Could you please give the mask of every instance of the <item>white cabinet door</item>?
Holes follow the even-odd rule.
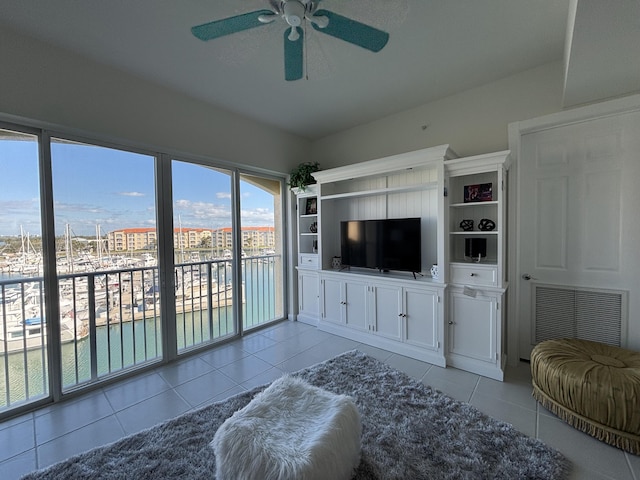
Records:
[[[368,330],[367,313],[367,293],[368,287],[366,283],[349,281],[344,286],[345,296],[344,294],[345,306],[344,319],[347,326],[357,329],[364,330]]]
[[[322,319],[329,322],[338,323],[343,324],[343,313],[344,301],[343,288],[344,282],[330,278],[323,278],[321,282]]]
[[[497,326],[497,297],[479,295],[472,297],[459,292],[451,292],[450,296],[449,347],[449,353],[467,357],[496,364]]]
[[[319,312],[319,296],[318,273],[313,271],[298,270],[298,287],[299,293],[298,297],[299,303],[299,312],[298,316],[300,321],[314,322],[317,323]]]
[[[405,341],[408,343],[433,350],[438,350],[439,346],[438,341],[438,327],[440,320],[440,315],[438,314],[439,304],[438,293],[434,291],[412,288],[404,288],[403,307],[405,334]]]
[[[378,335],[400,341],[401,339],[402,311],[402,288],[396,286],[379,285],[370,287],[371,294],[372,310],[371,320],[372,324],[372,330]]]

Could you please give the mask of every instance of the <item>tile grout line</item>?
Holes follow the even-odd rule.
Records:
[[[637,476],[636,476],[633,468],[630,461],[630,455],[629,453],[625,451],[624,453],[625,459],[626,462],[631,474],[632,479],[634,480],[638,480]]]
[[[469,397],[468,403],[471,403],[471,401],[476,393],[480,383],[481,378],[479,375],[477,379],[476,378],[476,383]]]
[[[33,424],[32,433],[33,433],[34,457],[36,469],[40,469],[39,464],[40,463],[38,446],[37,440],[36,429],[36,417],[34,413],[32,413],[32,420]]]

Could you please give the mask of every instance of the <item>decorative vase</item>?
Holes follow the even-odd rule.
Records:
[[[317,222],[313,222],[310,226],[309,229],[311,233],[317,233]]]
[[[433,264],[430,270],[431,275],[433,279],[437,279],[439,273],[438,266],[437,264]]]

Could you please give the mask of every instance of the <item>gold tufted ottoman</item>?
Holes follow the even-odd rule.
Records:
[[[546,340],[535,346],[531,355],[531,368],[534,398],[545,407],[574,427],[605,442],[634,454],[640,455],[640,353],[596,342],[574,339]]]

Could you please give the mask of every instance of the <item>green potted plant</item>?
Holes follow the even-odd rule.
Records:
[[[294,169],[290,173],[289,185],[292,190],[297,189],[301,192],[304,192],[307,186],[317,183],[315,179],[311,174],[320,170],[318,162],[305,162],[300,164]]]

